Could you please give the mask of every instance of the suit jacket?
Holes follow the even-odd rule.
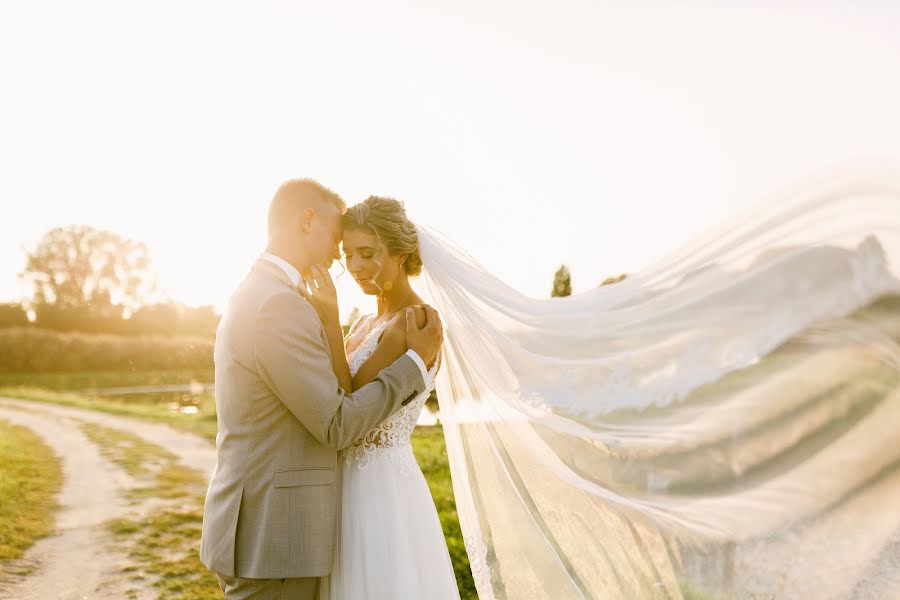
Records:
[[[233,294],[218,326],[214,353],[216,406],[218,415],[217,460],[206,498],[199,557],[210,570],[227,576],[264,579],[323,576],[331,572],[334,552],[336,512],[339,506],[335,473],[338,450],[352,443],[425,389],[420,369],[410,357],[402,356],[369,384],[350,394],[343,392],[334,375],[325,331],[313,307],[294,289],[286,274],[274,264],[260,259]]]

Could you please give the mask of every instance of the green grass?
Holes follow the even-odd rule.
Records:
[[[136,581],[152,578],[159,591],[158,600],[220,600],[221,592],[216,577],[201,564],[196,551],[202,524],[202,496],[195,496],[191,506],[186,508],[159,510],[142,521],[119,519],[109,523],[108,528],[125,547],[130,558],[138,564],[128,570]]]
[[[174,465],[161,469],[156,483],[144,488],[145,495],[179,501],[158,509],[144,519],[115,519],[107,523],[108,529],[134,563],[124,569],[136,581],[151,580],[158,591],[158,600],[218,600],[222,596],[216,577],[199,561],[198,550],[202,524],[204,479],[195,471]]]
[[[158,471],[155,479],[151,484],[131,490],[130,494],[131,498],[145,498],[150,497],[167,500],[172,500],[184,498],[200,497],[201,506],[206,489],[206,480],[196,470],[173,463],[169,463],[162,466]],[[199,546],[199,537],[196,541]]]
[[[56,496],[62,486],[62,473],[60,460],[40,438],[28,429],[0,421],[0,573],[4,572],[2,563],[20,558],[35,541],[52,533],[54,524],[54,513],[57,507]]]
[[[175,455],[157,445],[148,442],[139,436],[116,429],[92,423],[82,422],[80,427],[90,440],[98,446],[102,455],[124,469],[133,477],[142,477],[152,472],[157,468],[176,459]]]
[[[186,414],[169,409],[165,404],[134,402],[123,399],[95,397],[77,393],[62,392],[30,386],[0,387],[0,397],[7,397],[93,410],[167,424],[181,430],[197,434],[211,441],[215,440],[217,424],[214,409],[202,409],[196,414]]]
[[[716,596],[711,593],[701,590],[692,585],[685,582],[680,582],[680,590],[683,594],[684,600],[716,600]]]
[[[49,390],[64,391],[77,391],[101,388],[185,384],[194,381],[202,383],[211,383],[214,378],[214,371],[210,369],[178,369],[176,370],[139,371],[90,371],[27,373],[22,372],[8,373],[0,372],[0,387],[35,387]]]

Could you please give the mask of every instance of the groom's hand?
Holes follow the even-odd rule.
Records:
[[[406,310],[406,333],[407,347],[415,351],[430,369],[435,361],[443,339],[443,333],[442,324],[437,312],[430,306],[424,305],[426,320],[424,326],[420,329],[417,325],[414,311],[411,307]]]
[[[300,292],[314,307],[326,329],[335,324],[340,325],[339,312],[336,289],[330,275],[326,269],[318,265],[314,265],[310,270],[310,276],[302,280],[299,285]]]

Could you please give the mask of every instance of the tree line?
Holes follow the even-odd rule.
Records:
[[[209,337],[214,335],[220,317],[212,306],[191,307],[171,300],[146,302],[157,290],[146,245],[115,233],[86,226],[56,227],[45,233],[34,248],[26,251],[26,264],[21,276],[31,288],[29,298],[21,303],[0,304],[0,328],[37,326],[49,330],[128,335],[200,336]]]

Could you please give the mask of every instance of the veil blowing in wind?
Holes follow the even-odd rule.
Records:
[[[758,206],[621,281],[566,298],[532,299],[505,285],[433,228],[417,227],[424,270],[416,288],[440,312],[445,326],[443,366],[436,383],[459,517],[480,598],[900,598],[900,300],[900,170],[885,167],[821,177]]]

